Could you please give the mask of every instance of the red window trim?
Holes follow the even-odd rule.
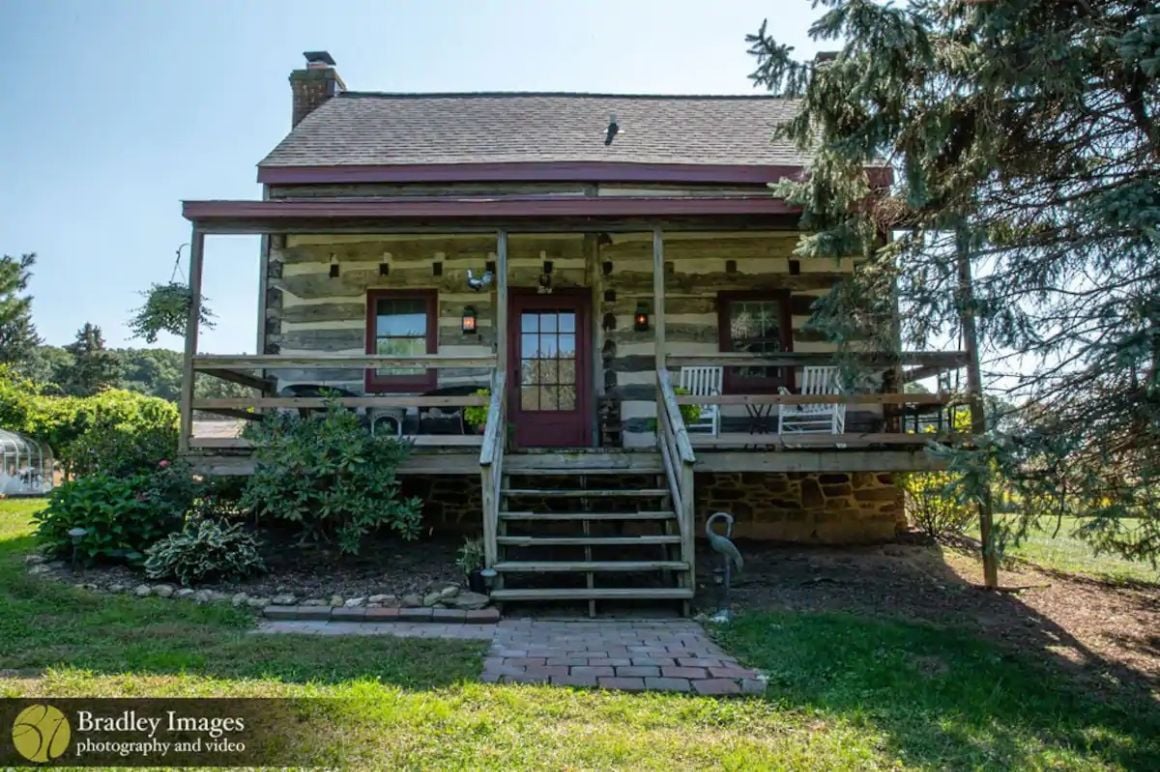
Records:
[[[722,352],[733,352],[729,321],[729,304],[734,301],[755,300],[778,301],[781,305],[780,333],[783,349],[788,352],[793,350],[792,314],[791,309],[791,290],[722,291],[717,295],[719,348]],[[794,385],[794,368],[784,368],[786,375],[784,379],[770,378],[749,378],[736,375],[735,368],[725,367],[723,373],[723,392],[729,394],[752,394],[775,393],[781,385],[791,389]]]
[[[376,311],[377,301],[385,299],[411,299],[420,298],[425,301],[427,319],[426,350],[428,354],[438,354],[438,290],[419,289],[415,290],[389,289],[367,290],[366,299],[366,354],[371,355],[376,354]],[[422,375],[398,376],[379,376],[374,368],[368,368],[365,372],[365,390],[369,393],[425,392],[437,388],[437,370],[429,369]]]

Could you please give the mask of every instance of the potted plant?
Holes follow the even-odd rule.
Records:
[[[479,538],[467,538],[459,549],[456,561],[457,566],[462,570],[466,578],[469,589],[474,592],[485,594],[487,590],[485,581],[481,572],[483,568],[485,559],[483,540]]]
[[[482,434],[486,426],[489,409],[488,404],[468,406],[464,408],[464,421],[478,433]],[[489,398],[491,393],[489,388],[481,388],[476,391],[474,395]]]
[[[702,411],[700,405],[690,404],[683,404],[678,406],[683,421],[686,426],[695,423],[699,420]],[[674,394],[681,396],[689,395],[690,391],[686,388],[682,387],[674,387]]]

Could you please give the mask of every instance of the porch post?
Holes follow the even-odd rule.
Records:
[[[505,230],[500,230],[497,235],[496,266],[496,305],[494,317],[495,323],[496,349],[496,367],[497,371],[506,373],[508,364],[508,281],[507,275],[508,235]]]
[[[659,371],[666,368],[665,317],[665,274],[664,253],[662,231],[661,227],[654,227],[653,234],[654,309],[653,314],[655,320],[654,327],[654,341],[656,361],[656,368]]]
[[[195,223],[192,230],[190,245],[189,285],[191,300],[185,333],[185,345],[181,388],[179,450],[186,453],[190,448],[190,439],[192,435],[192,404],[194,396],[195,373],[193,367],[193,359],[197,352],[201,297],[204,240],[204,234]]]

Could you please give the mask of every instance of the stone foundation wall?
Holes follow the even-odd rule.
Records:
[[[905,524],[903,492],[890,473],[782,473],[744,472],[740,473],[698,473],[695,479],[698,538],[703,532],[704,517],[721,510],[735,516],[735,537],[801,543],[863,543],[891,540]],[[403,496],[418,496],[423,502],[424,527],[452,533],[477,534],[482,530],[482,495],[478,475],[446,476],[407,476],[402,477]],[[556,501],[529,508],[548,511],[559,506]],[[628,522],[624,533],[631,533],[645,526]]]
[[[891,540],[905,524],[903,492],[890,473],[781,473],[743,472],[697,474],[695,480],[698,536],[702,533],[704,517],[718,511],[725,511],[735,516],[735,537],[802,543],[862,543]]]

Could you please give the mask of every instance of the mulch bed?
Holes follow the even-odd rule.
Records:
[[[289,593],[301,600],[311,598],[327,599],[336,594],[344,598],[365,597],[380,594],[391,594],[401,597],[407,594],[422,594],[429,589],[463,583],[463,575],[454,562],[462,537],[424,538],[410,543],[392,538],[368,539],[358,556],[341,554],[336,548],[313,548],[300,546],[290,540],[268,534],[263,553],[269,572],[241,582],[210,582],[199,584],[195,588],[228,593],[244,592],[253,597],[268,597]],[[116,583],[131,588],[142,583],[155,583],[168,580],[146,580],[143,571],[121,566],[109,566],[62,573],[65,581],[93,584],[103,588]]]

